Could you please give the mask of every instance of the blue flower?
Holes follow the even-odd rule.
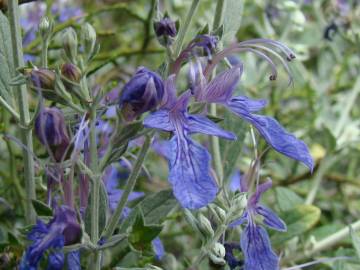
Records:
[[[31,245],[27,248],[20,265],[20,270],[37,269],[40,261],[47,250],[49,253],[47,264],[48,269],[62,269],[64,264],[63,246],[73,244],[79,241],[81,236],[81,228],[77,221],[75,212],[70,208],[66,206],[59,206],[56,210],[54,218],[47,224],[46,224],[39,219],[28,235],[28,239],[32,241]]]
[[[130,121],[134,119],[138,116],[147,111],[155,109],[161,100],[164,93],[164,89],[163,82],[160,76],[144,67],[140,67],[137,71],[135,75],[125,85],[120,95],[119,105],[126,120]]]
[[[157,111],[152,113],[144,119],[144,125],[149,128],[154,128],[163,130],[173,132],[173,136],[167,144],[169,150],[167,158],[169,163],[169,181],[173,188],[174,195],[183,207],[193,209],[201,208],[214,200],[217,194],[218,188],[210,172],[210,161],[211,157],[206,148],[191,139],[191,133],[199,133],[221,137],[232,140],[236,139],[235,135],[222,129],[203,115],[192,115],[187,113],[187,106],[191,94],[188,90],[177,99],[174,79],[175,81],[175,75],[171,75],[165,82],[165,92],[161,108]]]
[[[265,229],[256,223],[256,216],[261,216],[263,219],[263,224],[270,228],[283,232],[287,230],[286,225],[272,210],[259,203],[261,195],[272,186],[272,182],[270,180],[258,186],[256,192],[250,196],[245,212],[241,218],[230,225],[231,227],[245,223],[246,224],[245,230],[241,233],[240,245],[244,255],[245,270],[279,270],[279,259],[272,249],[269,237]],[[244,192],[248,190],[240,190]]]
[[[243,119],[253,125],[267,142],[270,145],[277,151],[291,158],[299,161],[303,163],[311,170],[313,169],[313,160],[306,145],[303,141],[299,140],[293,135],[288,132],[272,117],[260,115],[254,113],[265,107],[267,103],[266,100],[254,100],[244,96],[238,96],[232,97],[243,70],[241,66],[236,66],[217,75],[211,82],[207,83],[204,77],[201,82],[195,90],[195,96],[198,101],[212,103],[217,103],[222,105],[229,109],[230,111]]]

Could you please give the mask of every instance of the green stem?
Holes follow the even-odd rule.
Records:
[[[223,174],[223,170],[221,154],[220,147],[219,138],[215,136],[211,136],[212,154],[214,162],[215,169],[218,177],[219,183],[220,186],[223,187],[223,181],[224,183]],[[210,107],[210,111],[212,116],[216,116],[217,113],[216,104],[211,104]]]
[[[214,235],[210,241],[203,247],[201,252],[200,254],[195,260],[191,267],[188,268],[188,270],[197,269],[197,268],[202,261],[206,256],[208,254],[208,250],[216,243],[225,232],[227,228],[227,225],[223,224],[219,226],[215,232]]]
[[[339,137],[343,131],[345,125],[353,107],[354,107],[355,103],[360,92],[360,78],[358,78],[355,83],[352,90],[347,99],[346,105],[339,118],[336,125],[334,130],[334,134],[335,138],[339,138]],[[306,199],[306,204],[312,204],[314,201],[324,175],[330,167],[334,164],[337,159],[332,156],[328,156],[321,162],[311,189]]]
[[[328,169],[334,164],[337,159],[335,156],[326,156],[321,162],[317,171],[311,188],[305,201],[305,204],[309,204],[309,205],[313,203],[316,197],[316,195],[321,184],[323,178]]]
[[[334,132],[335,137],[338,138],[341,134],[344,128],[344,127],[348,122],[347,123],[348,118],[360,92],[360,78],[359,76],[355,82],[355,83],[351,92],[347,98],[345,107],[342,111],[340,117],[337,122]]]
[[[218,175],[219,185],[223,188],[224,179],[223,178],[223,169],[221,156],[219,138],[215,136],[211,136],[212,154],[214,160],[214,164],[217,175]],[[225,8],[226,2],[225,0],[218,0],[217,3],[214,20],[213,25],[213,30],[217,29],[223,22],[223,16]],[[210,105],[210,111],[211,115],[216,116],[217,112],[216,104],[214,103]],[[215,77],[216,73],[215,67],[211,78]]]
[[[311,248],[301,253],[297,256],[289,258],[284,258],[283,262],[290,262],[288,261],[294,262],[303,260],[307,258],[309,258],[320,252],[324,250],[326,250],[332,247],[349,236],[351,227],[353,231],[357,231],[360,230],[360,220],[359,220],[343,228],[336,232],[317,242],[315,242]]]
[[[111,218],[103,234],[105,238],[110,237],[114,232],[117,226],[123,211],[125,207],[128,200],[129,195],[133,190],[135,186],[138,176],[140,172],[147,153],[150,147],[151,136],[147,135],[144,143],[142,147],[133,169],[130,175],[128,180],[124,191],[114,213]]]
[[[177,57],[180,53],[185,37],[191,23],[193,17],[196,11],[200,0],[193,0],[190,8],[187,15],[185,20],[184,21],[184,25],[180,29],[177,40],[176,41],[176,45],[174,53],[174,56]]]
[[[0,96],[0,103],[14,118],[15,116],[15,118],[18,123],[20,120],[20,116],[14,109],[14,108],[7,103],[5,99]]]
[[[47,68],[48,66],[48,46],[49,44],[48,39],[45,39],[43,42],[42,46],[41,57],[41,65],[43,68]]]
[[[36,214],[32,206],[32,200],[36,199],[34,172],[34,162],[31,154],[33,151],[32,130],[27,128],[21,128],[21,137],[22,143],[27,147],[23,147],[25,183],[26,193],[26,201],[25,218],[27,224],[34,224],[36,221]],[[16,75],[16,69],[20,67],[24,66],[21,32],[19,21],[18,8],[18,0],[8,0],[9,8],[9,19],[13,52],[14,68],[13,75]],[[23,85],[14,87],[18,97],[17,99],[19,108],[20,124],[21,127],[27,127],[30,120],[30,117],[28,103],[27,90],[25,85]]]
[[[95,176],[92,186],[91,193],[91,240],[94,244],[97,243],[99,235],[99,202],[100,184],[101,178],[99,177],[98,162],[98,155],[96,139],[96,106],[93,104],[90,111],[90,136],[89,134],[90,140],[90,168]]]

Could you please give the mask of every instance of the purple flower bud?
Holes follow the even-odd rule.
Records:
[[[164,92],[164,87],[163,82],[161,78],[157,73],[153,72],[148,69],[144,67],[140,67],[137,71],[135,75],[126,83],[120,95],[119,105],[126,120],[130,121],[134,119],[138,116],[147,111],[153,110],[160,102],[163,96]]]
[[[38,138],[43,145],[47,144],[51,146],[57,146],[65,142],[69,142],[69,138],[67,132],[65,124],[65,120],[62,111],[54,107],[49,108],[44,108],[37,117],[35,121],[35,133]]]
[[[54,107],[49,108],[44,108],[39,114],[35,120],[35,133],[37,137],[43,145],[48,145],[52,151],[56,161],[61,161],[68,147],[70,142],[68,134],[66,128],[64,116],[61,110]]]
[[[165,17],[162,19],[154,23],[154,29],[157,37],[164,36],[166,36],[175,37],[177,33],[176,25],[174,21],[167,17]]]
[[[61,73],[64,77],[73,82],[77,82],[76,83],[80,82],[81,74],[81,72],[79,68],[75,65],[71,63],[66,63],[61,66]]]
[[[199,35],[194,39],[195,43],[195,47],[197,47],[202,48],[207,56],[211,56],[211,53],[215,50],[218,43],[218,39],[216,36],[208,35]]]
[[[30,72],[30,79],[33,86],[45,89],[54,89],[55,85],[55,81],[56,75],[55,77],[55,72],[48,69],[45,69],[41,68],[39,69],[35,69]]]

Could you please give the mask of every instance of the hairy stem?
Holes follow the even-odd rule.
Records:
[[[114,213],[111,218],[106,228],[104,233],[104,237],[107,238],[111,236],[114,232],[119,222],[121,216],[128,200],[129,195],[133,190],[135,186],[138,176],[140,172],[147,153],[150,147],[151,136],[147,135],[145,141],[142,147],[133,169],[128,179],[125,189],[117,206]]]
[[[299,253],[299,255],[294,257],[292,257],[284,258],[283,262],[289,262],[289,261],[293,262],[300,261],[313,256],[320,252],[328,249],[332,247],[343,240],[347,237],[348,237],[350,232],[351,227],[353,231],[357,231],[360,230],[360,220],[359,220],[355,222],[346,227],[345,227],[334,233],[319,241],[314,243],[312,247],[304,252]]]
[[[24,85],[14,87],[18,97],[17,100],[19,109],[21,136],[21,141],[26,147],[23,148],[24,166],[26,197],[25,219],[27,224],[34,224],[36,220],[36,214],[32,206],[32,200],[36,199],[34,172],[34,162],[31,153],[33,152],[32,131],[31,129],[27,128],[30,118],[28,102],[27,90],[25,85]],[[24,66],[21,32],[19,21],[18,6],[18,0],[8,0],[9,8],[9,20],[11,32],[11,38],[13,51],[14,65],[13,75],[15,76],[17,68]]]
[[[98,155],[96,139],[96,106],[93,104],[90,111],[90,133],[89,138],[90,136],[90,168],[95,176],[91,189],[91,239],[94,244],[98,241],[99,233],[99,202],[100,184],[101,178],[99,177],[98,162]]]
[[[222,162],[220,148],[219,138],[215,136],[211,136],[212,154],[214,160],[214,164],[215,168],[219,181],[219,185],[223,188],[224,179]],[[213,30],[217,29],[222,24],[223,20],[223,16],[225,8],[226,3],[225,0],[218,0],[217,3],[214,20],[213,25]],[[216,104],[214,103],[210,105],[210,111],[211,115],[216,116],[217,112]],[[215,77],[216,73],[216,72],[215,68],[214,71],[211,77]]]
[[[48,66],[48,45],[49,43],[47,39],[46,38],[43,42],[42,46],[41,57],[41,65],[43,68],[47,68]]]

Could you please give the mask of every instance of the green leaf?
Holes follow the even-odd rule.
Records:
[[[224,24],[224,29],[223,40],[226,44],[226,42],[231,42],[234,38],[236,34],[240,27],[242,18],[243,8],[243,2],[245,1],[235,0],[228,0],[225,4],[224,19],[223,26]]]
[[[312,205],[298,205],[292,209],[288,211],[284,212],[280,215],[281,217],[287,225],[287,232],[283,233],[276,233],[272,238],[272,243],[275,245],[283,245],[285,241],[289,240],[294,237],[302,234],[310,229],[319,221],[321,213],[320,209]]]
[[[127,237],[127,234],[118,234],[111,236],[105,243],[98,248],[98,250],[101,250],[106,249],[110,247],[112,247],[119,244],[121,242],[126,241]]]
[[[117,160],[124,154],[127,149],[127,148],[129,141],[135,138],[140,130],[144,127],[141,121],[137,121],[139,122],[134,122],[126,125],[122,125],[116,132],[116,134],[112,139],[112,145],[113,149],[109,159],[105,165],[105,166]]]
[[[129,239],[130,243],[137,247],[137,249],[142,246],[146,243],[150,243],[161,231],[163,226],[159,225],[146,225],[145,223],[145,219],[144,215],[141,210],[142,209],[138,209],[134,223],[132,227],[132,231],[129,237]]]
[[[99,231],[101,232],[104,228],[106,224],[108,211],[108,198],[106,190],[104,185],[101,181],[100,188],[99,197]],[[91,196],[90,194],[88,201],[88,205],[86,209],[85,218],[85,229],[87,233],[90,233],[91,229],[91,207],[92,201]]]
[[[137,121],[139,122],[134,122],[127,125],[122,126],[116,131],[116,135],[113,140],[113,144],[115,147],[119,147],[123,145],[128,143],[128,141],[134,138],[137,134],[143,127],[143,125],[141,121]]]
[[[12,54],[11,43],[10,28],[8,20],[4,14],[0,10],[0,64],[0,94],[9,104],[9,105],[13,106],[13,101],[10,89],[11,74],[13,69],[13,58]]]
[[[350,234],[354,248],[355,248],[358,259],[360,260],[360,238],[354,231],[350,225]]]
[[[247,130],[247,123],[238,117],[234,117],[230,112],[226,111],[224,114],[224,122],[223,126],[225,130],[232,131],[237,136],[237,140],[233,141],[221,140],[220,143],[221,150],[224,169],[224,179],[227,180],[233,171],[236,164],[238,158],[241,153],[241,150],[243,145]]]
[[[276,197],[279,207],[281,211],[287,211],[292,209],[296,206],[302,204],[303,204],[304,200],[293,191],[291,189],[283,187],[279,187],[275,188]]]
[[[140,203],[141,210],[144,215],[145,224],[162,224],[162,223],[166,217],[170,212],[177,204],[177,202],[173,195],[172,190],[164,190],[150,195],[149,195],[142,201]]]
[[[120,232],[126,232],[126,230],[134,224],[138,214],[137,212],[140,210],[144,218],[145,225],[161,225],[162,223],[170,212],[177,204],[177,202],[173,195],[171,190],[164,190],[157,193],[151,194],[146,196],[132,211],[126,220],[121,224]]]
[[[35,210],[37,214],[37,215],[42,216],[52,216],[53,214],[52,210],[49,206],[42,202],[38,200],[32,200],[32,203]]]

